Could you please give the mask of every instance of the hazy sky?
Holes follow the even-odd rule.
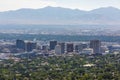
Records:
[[[22,8],[35,8],[33,9],[41,8],[47,6],[57,6],[69,8],[73,8],[73,9],[77,8],[83,10],[89,10],[101,7],[105,7],[112,6],[118,8],[120,8],[120,0],[0,0],[0,11],[14,10]]]

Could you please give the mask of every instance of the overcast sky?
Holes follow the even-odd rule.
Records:
[[[90,10],[95,9],[101,7],[106,7],[110,6],[115,7],[120,9],[120,0],[0,0],[0,11],[17,10],[15,9],[26,8],[33,8],[35,9],[44,7],[49,6],[56,6],[70,8],[74,9],[77,8],[83,10]]]

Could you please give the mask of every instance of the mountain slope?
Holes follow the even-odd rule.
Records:
[[[120,24],[119,21],[120,23],[120,10],[116,8],[110,7],[105,8],[101,8],[90,11],[85,11],[74,9],[75,10],[71,9],[58,7],[49,7],[51,6],[40,9],[22,9],[14,11],[12,11],[0,12],[0,24],[63,24],[61,25],[68,24]]]

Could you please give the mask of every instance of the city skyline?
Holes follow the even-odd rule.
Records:
[[[6,0],[1,0],[0,3],[0,8],[1,6],[0,10],[1,12],[4,11],[15,10],[23,8],[30,8],[35,9],[42,8],[47,6],[60,7],[75,9],[88,10],[88,11],[91,10],[102,7],[108,7],[110,6],[115,7],[120,9],[120,4],[119,6],[120,1],[116,0],[98,0],[100,1],[96,0],[98,1],[94,0],[90,0],[92,1],[87,0],[81,1],[83,0],[10,0],[12,1]]]

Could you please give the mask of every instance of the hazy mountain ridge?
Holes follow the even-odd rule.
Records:
[[[120,10],[116,8],[112,7],[101,8],[89,11],[85,11],[76,9],[63,8],[59,7],[49,7],[51,6],[39,9],[21,9],[14,11],[12,11],[0,12],[0,24],[63,24],[61,25],[68,24],[120,24],[119,21],[120,23]]]

